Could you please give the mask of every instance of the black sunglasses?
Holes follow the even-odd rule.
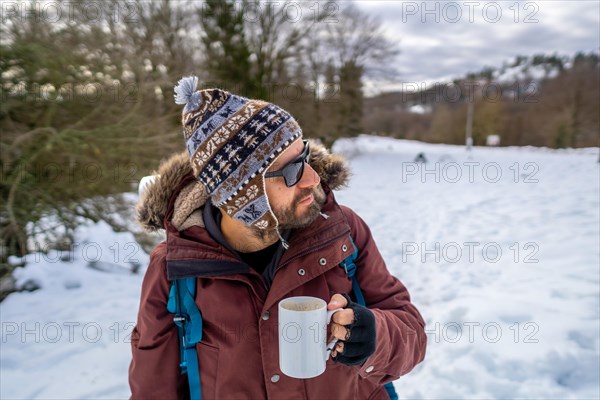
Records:
[[[309,146],[307,140],[303,140],[304,145],[304,149],[299,157],[287,164],[286,166],[279,170],[265,173],[265,178],[275,177],[279,176],[283,176],[287,187],[291,187],[297,184],[302,178],[304,171],[304,165],[309,162],[310,151]]]

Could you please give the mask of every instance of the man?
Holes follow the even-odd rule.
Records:
[[[196,302],[203,316],[202,341],[197,345],[202,397],[206,399],[295,399],[302,398],[351,399],[388,399],[388,394],[382,385],[407,373],[424,358],[426,343],[423,319],[413,305],[403,284],[389,273],[366,224],[352,210],[336,203],[332,190],[345,185],[349,173],[342,158],[330,154],[321,146],[303,141],[300,127],[290,114],[273,104],[244,98],[218,89],[196,90],[197,78],[189,77],[181,80],[175,90],[177,104],[185,104],[182,120],[187,153],[176,155],[160,167],[157,180],[143,193],[138,209],[140,222],[149,230],[166,229],[167,240],[155,247],[143,282],[138,321],[132,335],[132,360],[129,377],[133,398],[187,398],[189,394],[186,376],[181,374],[178,331],[166,306],[172,279],[191,276],[197,279]],[[287,377],[279,369],[277,330],[278,301],[293,296],[313,296],[329,301],[328,309],[345,308],[334,314],[330,328],[331,336],[340,339],[327,363],[326,371],[318,377],[304,380]],[[339,264],[354,252],[353,241],[358,249],[356,276],[367,304],[364,308],[352,296],[352,282]]]

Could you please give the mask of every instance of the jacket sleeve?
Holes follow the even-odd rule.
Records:
[[[361,366],[357,366],[360,376],[379,384],[383,384],[396,379],[409,372],[424,359],[427,339],[425,331],[425,322],[416,307],[411,303],[409,294],[405,286],[397,278],[390,274],[365,222],[349,208],[342,206],[342,210],[350,225],[353,239],[359,251],[358,256],[355,262],[357,266],[356,275],[368,308],[374,313],[376,322],[376,350]]]
[[[129,383],[132,394],[131,399],[179,399],[189,397],[186,378],[180,374],[178,332],[173,320],[173,315],[167,311],[167,304],[170,285],[166,276],[166,243],[160,243],[150,255],[150,263],[144,276],[137,322],[131,335],[132,359],[129,369]]]

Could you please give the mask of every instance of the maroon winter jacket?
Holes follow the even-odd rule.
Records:
[[[311,145],[311,163],[322,178],[327,195],[322,211],[328,218],[320,217],[307,228],[293,231],[289,239],[290,248],[283,253],[277,265],[274,277],[268,290],[262,276],[213,239],[204,226],[201,211],[207,196],[198,181],[193,179],[185,153],[174,157],[161,167],[159,180],[144,193],[139,211],[141,221],[149,228],[166,228],[167,240],[154,249],[144,278],[137,324],[132,333],[132,360],[129,371],[129,380],[133,399],[164,399],[187,398],[189,389],[186,378],[180,374],[178,332],[166,305],[172,280],[182,271],[194,271],[198,277],[196,301],[203,316],[203,339],[197,346],[203,399],[388,399],[383,384],[411,371],[424,358],[426,345],[423,319],[413,304],[404,285],[390,274],[364,221],[349,208],[338,205],[327,183],[336,188],[345,181],[347,172],[340,160]],[[352,253],[351,235],[359,251],[356,275],[368,307],[374,313],[376,321],[376,351],[363,365],[350,367],[328,359],[325,373],[312,379],[289,378],[279,370],[278,339],[278,301],[291,296],[315,296],[327,301],[336,293],[352,293],[352,283],[339,263]]]

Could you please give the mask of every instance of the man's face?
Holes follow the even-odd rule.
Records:
[[[297,184],[288,188],[283,177],[276,177],[266,178],[266,191],[270,205],[279,222],[279,228],[284,229],[301,228],[310,225],[318,216],[326,198],[325,194],[320,184],[320,177],[309,164],[305,163],[302,177]],[[282,153],[267,172],[271,172],[280,170],[293,161],[297,160],[304,148],[303,140],[297,140]]]

